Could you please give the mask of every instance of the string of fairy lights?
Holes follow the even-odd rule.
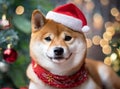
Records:
[[[89,49],[93,46],[100,46],[102,49],[102,53],[107,56],[104,59],[104,63],[110,66],[112,66],[112,67],[116,72],[120,70],[120,50],[117,46],[115,49],[115,51],[113,51],[113,47],[111,46],[110,42],[112,42],[115,35],[116,35],[116,31],[120,30],[120,12],[117,7],[117,3],[116,2],[118,1],[107,0],[68,0],[68,2],[71,2],[75,4],[81,9],[82,9],[84,13],[85,12],[86,17],[88,17],[88,22],[93,31],[90,32],[90,37],[89,35],[86,39],[87,43],[87,48]],[[104,13],[108,15],[106,15],[102,14]],[[111,20],[110,18],[111,18],[113,19]],[[112,1],[112,3],[110,2]],[[107,16],[111,16],[109,17]],[[107,21],[106,19],[107,17]]]
[[[97,45],[102,47],[102,50],[103,54],[107,55],[104,60],[104,63],[113,67],[113,68],[116,72],[120,70],[120,60],[118,56],[120,55],[120,50],[118,47],[117,50],[117,54],[115,51],[114,53],[110,44],[110,42],[111,42],[113,38],[116,33],[117,30],[120,30],[120,12],[115,6],[110,9],[110,13],[113,17],[115,19],[112,23],[111,21],[104,22],[104,20],[101,14],[99,13],[95,13],[93,16],[93,24],[94,28],[99,29],[103,30],[102,29],[101,27],[104,27],[105,29],[104,34],[103,32],[102,36],[98,35],[95,35],[91,38],[93,39],[88,38],[86,39],[87,43],[87,47],[90,48],[94,45]],[[103,5],[107,5],[109,4],[109,0],[100,0],[101,4]],[[87,1],[91,1],[92,3],[92,0],[84,0]]]

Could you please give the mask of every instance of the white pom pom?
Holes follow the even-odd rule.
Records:
[[[81,32],[88,32],[90,29],[90,27],[86,25],[87,26],[83,26],[81,30],[83,31]]]

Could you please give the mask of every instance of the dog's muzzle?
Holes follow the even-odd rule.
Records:
[[[53,51],[54,55],[53,57],[47,56],[51,59],[59,60],[64,59],[63,53],[64,55],[64,49],[61,47],[55,47]]]
[[[72,53],[66,58],[64,55],[64,49],[61,47],[55,47],[53,51],[54,55],[55,56],[51,56],[53,57],[47,55],[49,59],[50,59],[55,62],[62,62],[68,59],[69,59],[72,54]]]

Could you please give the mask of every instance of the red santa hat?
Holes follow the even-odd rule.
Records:
[[[52,11],[49,11],[46,16],[47,19],[51,19],[55,21],[56,22],[60,23],[76,31],[87,32],[89,29],[88,25],[87,27],[87,22],[85,17],[83,13],[81,12],[79,8],[77,8],[74,4],[70,3],[68,4],[67,4],[60,6],[56,8]]]

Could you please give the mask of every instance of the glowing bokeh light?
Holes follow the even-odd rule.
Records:
[[[101,14],[97,13],[96,12],[93,16],[93,24],[96,29],[101,29],[103,25],[103,19]]]
[[[87,11],[92,11],[93,10],[95,6],[93,2],[91,0],[89,3],[88,1],[85,5]]]
[[[111,32],[106,32],[103,34],[103,38],[108,41],[110,41],[112,38],[111,34],[109,33]]]
[[[118,9],[114,7],[114,8],[111,9],[111,12],[112,16],[118,16],[119,14],[119,13]]]
[[[99,45],[100,43],[101,37],[98,35],[97,35],[93,37],[92,40],[93,44],[95,45]]]
[[[102,47],[106,45],[108,45],[109,42],[107,40],[103,39],[101,39],[100,42],[100,46]]]
[[[110,26],[106,28],[106,33],[110,35],[111,36],[113,36],[115,33],[115,28],[112,26]]]
[[[102,49],[103,53],[107,55],[111,53],[112,50],[110,46],[108,45],[104,45]]]
[[[110,57],[105,57],[104,62],[105,64],[110,65],[111,65],[112,61],[111,61]]]
[[[109,0],[100,0],[101,4],[105,6],[109,4]]]
[[[18,15],[22,15],[24,12],[24,7],[22,6],[18,6],[16,9],[16,14]]]
[[[105,23],[105,28],[107,28],[113,25],[113,23],[109,21]]]
[[[115,61],[117,58],[117,54],[116,53],[112,53],[110,57],[111,61]]]

